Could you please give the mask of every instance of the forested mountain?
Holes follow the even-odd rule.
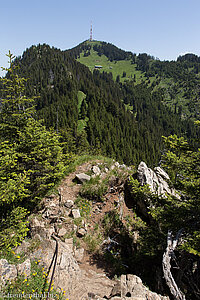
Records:
[[[151,285],[154,290],[167,294],[173,294],[175,299],[200,299],[199,283],[200,215],[200,181],[199,120],[194,121],[198,116],[198,71],[199,57],[189,54],[178,58],[177,62],[161,62],[146,54],[135,55],[124,51],[110,44],[92,41],[83,43],[71,50],[64,51],[45,45],[33,46],[25,51],[21,57],[16,58],[9,52],[9,67],[6,76],[0,80],[0,236],[1,274],[9,276],[7,272],[14,272],[4,259],[9,257],[16,262],[21,262],[17,247],[27,235],[30,244],[25,241],[29,251],[40,255],[34,263],[42,269],[34,269],[29,260],[30,277],[25,273],[21,276],[16,268],[16,279],[6,283],[4,290],[13,294],[46,290],[47,278],[50,270],[44,272],[41,256],[49,260],[49,254],[40,254],[41,242],[44,236],[46,248],[52,237],[65,243],[69,239],[77,249],[85,243],[86,252],[93,251],[92,263],[105,261],[113,276],[136,274],[143,277],[147,285]],[[71,282],[71,272],[66,258],[66,268],[62,266]],[[187,92],[181,99],[183,106],[181,111],[179,99],[181,87]],[[144,161],[150,166],[159,165],[167,171],[169,175],[161,168],[149,169]],[[167,104],[166,98],[169,92],[172,101]],[[52,279],[50,280],[49,291],[53,289]],[[132,296],[131,292],[126,292],[127,298]],[[35,234],[40,237],[38,241],[34,240]],[[136,164],[143,160],[136,171]],[[163,281],[163,273],[167,286]],[[57,257],[56,251],[52,258]]]
[[[123,84],[114,80],[112,73],[102,72],[98,70],[91,71],[84,65],[76,61],[73,57],[80,55],[80,51],[89,51],[90,45],[83,44],[70,51],[63,51],[44,45],[33,46],[25,51],[22,56],[15,60],[15,64],[19,66],[18,74],[28,79],[26,85],[26,92],[28,96],[36,96],[36,103],[37,117],[43,119],[46,127],[52,127],[63,134],[63,141],[68,141],[68,148],[74,148],[83,150],[89,148],[129,164],[136,163],[143,159],[151,165],[159,161],[162,148],[161,136],[175,133],[192,138],[196,137],[197,132],[192,123],[186,120],[181,120],[179,115],[174,113],[164,104],[164,93],[162,89],[155,90],[153,85],[149,85],[144,81],[137,85],[131,80]],[[110,59],[130,59],[134,60],[135,56],[115,47],[111,58],[111,50],[107,51],[106,44],[102,44],[103,54],[110,55]],[[101,47],[97,43],[96,50],[100,53]]]
[[[148,86],[152,86],[154,91],[157,90],[162,90],[164,95],[163,99],[163,103],[167,105],[174,112],[183,118],[188,118],[200,119],[200,57],[193,54],[188,54],[178,57],[176,61],[160,61],[159,59],[142,52],[138,55],[119,49],[115,46],[109,43],[94,41],[86,41],[69,51],[72,56],[82,63],[88,66],[92,71],[95,67],[95,65],[101,65],[101,71],[112,72],[114,79],[121,80],[121,82],[128,80],[138,84],[145,82]]]

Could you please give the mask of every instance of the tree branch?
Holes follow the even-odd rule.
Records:
[[[181,292],[176,283],[171,272],[171,265],[170,263],[171,259],[174,255],[174,251],[177,245],[183,229],[180,229],[177,234],[175,239],[173,239],[171,231],[168,231],[167,242],[167,247],[165,252],[163,256],[163,260],[162,262],[164,277],[169,288],[171,293],[176,300],[184,300],[186,299],[184,294]]]

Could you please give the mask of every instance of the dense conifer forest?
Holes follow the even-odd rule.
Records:
[[[142,159],[151,165],[158,163],[163,149],[161,136],[173,134],[183,135],[193,140],[197,135],[197,131],[190,120],[181,120],[180,116],[172,111],[169,107],[164,104],[164,93],[161,89],[156,90],[144,82],[136,84],[132,80],[124,83],[114,81],[111,73],[94,70],[92,74],[89,69],[75,60],[72,56],[78,56],[81,50],[88,51],[90,46],[83,44],[71,51],[63,51],[44,45],[33,46],[25,51],[22,56],[15,60],[15,64],[19,66],[19,75],[27,78],[26,87],[26,94],[31,97],[36,96],[36,105],[37,115],[48,128],[52,127],[63,135],[63,141],[68,138],[68,149],[78,151],[92,151],[96,149],[103,154],[115,158],[128,164],[136,164]],[[113,46],[109,48],[105,42],[101,46],[96,46],[98,50],[107,55],[114,49],[112,59],[126,59],[134,56]],[[85,99],[77,97],[81,91]],[[132,110],[127,109],[132,106]]]

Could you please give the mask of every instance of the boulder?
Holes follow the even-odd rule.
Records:
[[[99,167],[97,166],[93,166],[92,168],[92,172],[96,175],[100,175],[101,171]]]
[[[39,219],[35,217],[36,218],[31,219],[29,225],[30,225],[30,229],[31,237],[33,237],[37,234],[38,234],[43,238],[50,238],[51,236],[55,231],[53,225],[47,228],[46,226],[46,222],[42,221],[44,220],[39,220]],[[56,215],[55,218],[56,220]]]
[[[90,176],[84,173],[79,173],[81,174],[76,174],[75,178],[78,182],[83,183],[88,181],[92,178]]]
[[[75,259],[79,262],[81,262],[84,256],[84,248],[79,248],[81,249],[77,249],[74,251]]]
[[[70,299],[75,300],[75,295],[73,295],[77,293],[77,285],[81,279],[81,271],[77,262],[69,246],[65,243],[57,239],[58,243],[58,250],[57,261],[54,276],[54,285],[57,290],[61,290],[62,289],[66,291],[66,294]],[[31,255],[31,259],[36,260],[41,259],[41,264],[44,268],[46,272],[50,265],[55,252],[56,242],[52,240],[47,239],[42,242],[39,250],[34,251]],[[52,267],[49,276],[50,279],[52,272]]]
[[[80,218],[81,217],[79,209],[72,209],[72,215],[74,219]]]
[[[67,232],[67,229],[63,227],[59,230],[58,235],[60,237],[64,236]]]
[[[24,274],[25,276],[29,276],[31,272],[31,264],[30,259],[26,259],[23,263],[17,265],[17,268],[18,274],[22,275]]]
[[[64,204],[65,207],[69,209],[73,207],[74,205],[74,201],[72,200],[67,200]]]
[[[23,240],[21,244],[19,245],[15,251],[16,254],[20,254],[21,252],[25,253],[28,252],[28,251],[31,246],[30,242],[28,242],[24,240]]]
[[[150,291],[147,287],[144,286],[141,279],[135,275],[129,274],[125,275],[121,275],[120,282],[119,280],[113,288],[109,298],[113,300],[119,299],[146,300],[144,299],[164,300],[169,300],[169,298],[164,296],[162,296]]]
[[[73,243],[73,238],[67,238],[69,239],[65,239],[65,243],[69,248],[71,253],[73,251],[74,245],[73,247],[74,241]]]
[[[151,169],[147,167],[146,163],[142,162],[141,162],[138,167],[137,174],[138,181],[143,185],[148,184],[151,192],[158,194],[158,196],[162,196],[161,195],[165,197],[166,193],[174,196],[178,198],[180,198],[180,197],[174,188],[169,187],[169,180],[170,180],[169,176],[162,168],[158,167],[154,168],[155,172]]]
[[[0,277],[3,283],[4,283],[8,280],[11,280],[16,278],[17,276],[17,269],[15,265],[11,264],[10,265],[6,259],[0,259]]]

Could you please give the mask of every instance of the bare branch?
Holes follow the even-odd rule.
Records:
[[[173,241],[172,232],[170,231],[168,231],[167,242],[167,247],[165,252],[163,256],[163,260],[162,262],[164,277],[169,288],[171,293],[176,300],[184,300],[186,299],[184,294],[181,292],[176,283],[171,272],[171,265],[170,263],[171,259],[174,255],[174,251],[177,245],[183,229],[180,229],[177,234],[175,239]]]

